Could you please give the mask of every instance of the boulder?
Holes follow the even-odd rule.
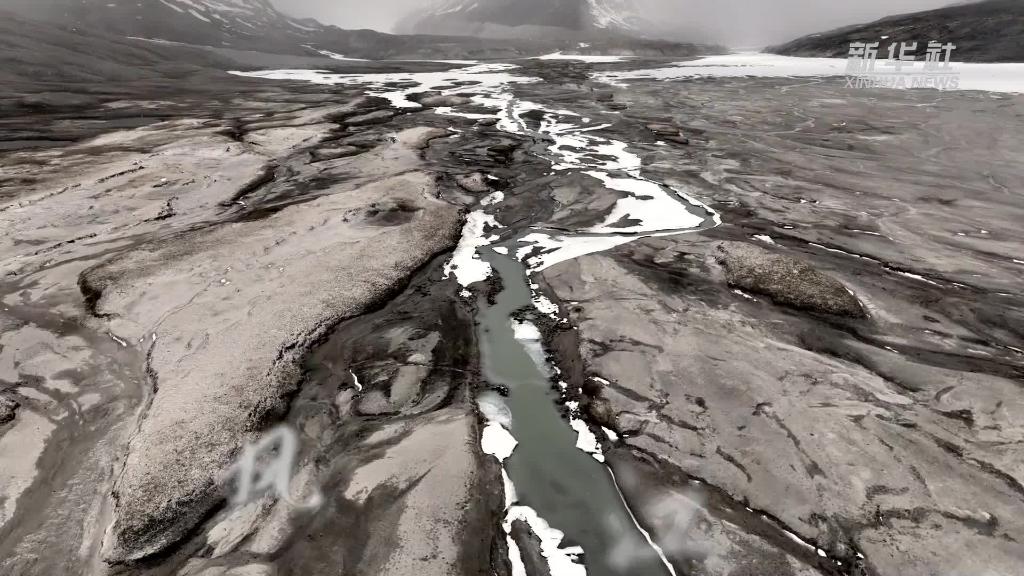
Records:
[[[865,318],[866,314],[858,299],[838,280],[819,271],[804,261],[773,253],[761,247],[738,242],[723,242],[716,247],[715,260],[724,267],[728,284],[746,291],[770,297],[775,303],[803,310],[855,318]]]
[[[12,399],[0,396],[0,426],[11,422],[15,418],[17,409],[20,407],[20,404]]]
[[[440,107],[452,107],[464,105],[472,101],[468,98],[459,96],[447,95],[438,95],[436,96],[430,96],[420,99],[419,102],[422,106],[431,108]]]
[[[478,194],[490,192],[490,188],[487,183],[484,174],[477,172],[456,177],[456,182],[460,187],[469,192]]]

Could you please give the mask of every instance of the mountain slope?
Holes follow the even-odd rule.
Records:
[[[325,27],[313,21],[291,19],[279,12],[266,0],[51,0],[45,3],[34,0],[15,0],[6,4],[13,11],[28,17],[73,28],[92,28],[110,35],[167,40],[199,45],[220,46],[297,54],[302,53],[301,44],[312,36],[323,32]]]
[[[650,27],[640,16],[630,0],[444,0],[426,9],[413,13],[398,25],[399,31],[435,34],[454,34],[490,37],[546,37],[554,31],[576,37],[599,37],[611,35],[639,36]]]
[[[160,40],[199,46],[298,56],[322,56],[325,51],[351,58],[380,59],[424,59],[510,57],[541,54],[561,46],[557,40],[545,39],[542,43],[504,42],[488,42],[471,37],[399,36],[368,30],[346,30],[322,24],[314,20],[292,18],[276,10],[268,0],[46,0],[5,0],[4,7],[25,18],[59,26],[68,31],[91,31],[109,38]]]
[[[930,41],[951,42],[958,47],[953,54],[953,60],[987,62],[1024,62],[1024,2],[1017,0],[987,0],[982,2],[957,5],[939,9],[889,17],[867,24],[851,26],[803,37],[782,45],[771,47],[765,51],[785,55],[808,56],[846,57],[851,42],[880,42],[879,54],[888,54],[889,43],[918,42],[918,58],[925,52],[924,47]]]
[[[11,13],[0,11],[0,93],[28,87],[66,91],[81,85],[114,86],[129,82],[190,77],[205,69],[221,69],[231,65],[231,61],[207,50],[170,43],[142,42],[89,30],[73,30],[23,18]]]

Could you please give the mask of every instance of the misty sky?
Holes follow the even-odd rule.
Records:
[[[671,24],[682,33],[705,36],[694,40],[719,42],[736,47],[756,47],[788,40],[797,36],[849,24],[864,22],[893,14],[951,5],[955,0],[634,0],[650,20]],[[345,28],[372,28],[386,32],[403,15],[434,0],[271,0],[283,11],[296,16],[308,16]]]

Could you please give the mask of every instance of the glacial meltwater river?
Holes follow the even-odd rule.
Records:
[[[578,435],[562,415],[557,404],[558,394],[551,385],[550,367],[540,363],[540,343],[527,325],[516,328],[512,316],[515,311],[532,305],[532,294],[521,264],[512,258],[489,251],[484,256],[505,285],[492,306],[481,297],[478,332],[483,373],[488,383],[509,388],[507,399],[495,395],[480,400],[492,407],[505,405],[508,429],[518,444],[504,465],[516,495],[507,513],[506,524],[515,519],[526,520],[540,537],[553,575],[586,574],[593,576],[651,576],[672,574],[670,566],[636,525],[614,482],[609,469],[589,454],[577,448]],[[578,545],[584,553],[575,558],[571,551]],[[550,528],[565,533],[562,541]]]
[[[514,576],[528,576],[511,527],[517,519],[527,523],[541,542],[541,551],[551,576],[676,576],[661,550],[636,521],[603,460],[598,439],[569,401],[570,419],[563,416],[558,390],[552,385],[554,368],[546,362],[539,332],[533,324],[514,319],[516,311],[533,308],[538,314],[553,316],[558,308],[534,291],[532,275],[558,263],[648,237],[677,234],[719,225],[719,215],[687,193],[642,176],[642,160],[627,143],[607,136],[612,124],[597,122],[571,110],[552,108],[514,96],[514,85],[538,83],[541,79],[515,74],[516,65],[497,63],[472,65],[443,72],[368,74],[338,74],[301,69],[247,73],[243,75],[270,79],[306,80],[314,83],[364,85],[367,94],[384,98],[396,109],[423,109],[409,96],[430,91],[447,95],[472,95],[473,112],[462,112],[459,107],[434,109],[437,114],[475,119],[494,118],[497,129],[532,142],[531,152],[550,162],[552,173],[573,176],[584,175],[620,198],[595,225],[575,231],[555,230],[527,221],[508,228],[498,220],[504,201],[504,192],[493,192],[468,216],[461,240],[445,272],[463,287],[462,297],[478,299],[478,335],[484,379],[495,388],[508,390],[507,397],[488,391],[477,400],[487,421],[481,440],[482,449],[503,463],[506,508],[503,522]],[[495,273],[504,285],[493,305],[473,290]]]

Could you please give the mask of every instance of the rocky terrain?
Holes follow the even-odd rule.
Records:
[[[768,48],[769,52],[793,56],[846,57],[852,42],[879,42],[879,54],[888,54],[890,44],[905,42],[918,42],[917,59],[923,59],[923,46],[932,41],[956,44],[955,60],[971,62],[1024,62],[1024,4],[1016,0],[983,0],[978,2],[957,3],[944,8],[883,18],[874,22],[846,27],[802,37],[781,45]]]
[[[688,89],[684,99],[631,90],[631,114],[657,102],[671,104],[673,122],[698,129],[703,142],[681,173],[677,154],[651,151],[651,171],[686,180],[702,179],[724,224],[696,235],[642,241],[551,268],[543,275],[577,329],[554,337],[558,351],[590,398],[592,417],[626,438],[610,455],[612,465],[646,479],[631,497],[653,501],[650,514],[658,514],[658,495],[714,491],[703,498],[720,502],[721,493],[777,521],[824,551],[840,571],[860,561],[869,574],[1012,574],[1021,564],[1021,529],[1014,517],[1022,497],[1019,416],[1013,416],[1021,380],[1019,261],[1015,225],[1021,208],[1008,184],[1021,178],[1009,152],[1022,143],[1007,141],[999,154],[972,144],[996,133],[1015,139],[990,122],[1020,114],[1020,99],[974,94],[905,93],[872,103],[870,124],[860,102],[825,84],[784,89],[745,79]],[[695,519],[686,533],[700,553],[687,550],[679,560],[714,552],[713,539]],[[743,90],[773,90],[773,103],[746,101]],[[956,133],[959,144],[951,145],[944,135]]]
[[[436,254],[452,246],[460,229],[458,207],[440,200],[435,178],[417,170],[421,149],[433,138],[447,136],[443,129],[412,126],[378,135],[346,133],[346,121],[374,112],[372,105],[353,94],[348,97],[270,93],[239,100],[232,118],[213,108],[209,117],[182,117],[135,130],[117,131],[47,152],[10,152],[3,161],[9,195],[4,205],[4,399],[18,408],[3,437],[5,444],[29,437],[40,445],[17,455],[25,471],[5,469],[5,546],[21,542],[22,548],[4,548],[5,573],[41,570],[72,574],[82,559],[70,557],[39,567],[33,540],[22,542],[17,533],[57,520],[34,506],[29,472],[40,458],[59,458],[63,481],[35,486],[69,514],[82,510],[83,552],[99,543],[111,515],[102,559],[114,563],[153,555],[188,533],[221,498],[222,484],[210,472],[228,468],[240,441],[284,415],[300,377],[303,352],[339,321],[375,308]],[[311,161],[310,149],[340,150],[348,146],[363,159]],[[82,469],[61,457],[68,441],[89,451]],[[95,485],[108,475],[113,483],[112,509],[95,498]]]
[[[0,126],[0,573],[15,575],[311,576],[333,574],[849,576],[1015,574],[1024,562],[1021,384],[1024,380],[1020,166],[1024,99],[1008,92],[848,89],[841,78],[721,77],[656,80],[668,59],[567,56],[467,62],[352,62],[321,55],[251,53],[155,43],[129,49],[128,39],[25,20],[25,33],[4,35],[11,45],[46,45],[68,79],[32,79],[33,62],[13,49]],[[299,448],[285,491],[237,501],[242,449],[282,426],[294,432]],[[121,54],[103,62],[77,55],[83,47]]]

